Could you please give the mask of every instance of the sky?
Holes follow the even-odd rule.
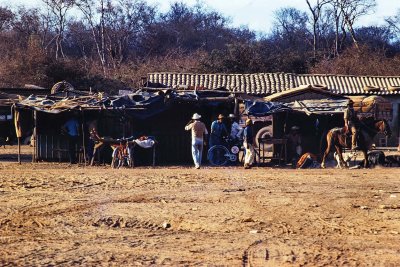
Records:
[[[233,26],[246,26],[250,29],[260,32],[270,32],[274,16],[274,11],[284,7],[294,7],[308,12],[306,1],[304,0],[202,0],[208,8],[215,10],[230,18]],[[386,17],[395,15],[400,8],[400,0],[376,0],[377,6],[373,14],[361,18],[357,26],[367,26],[383,24],[385,16]],[[12,5],[23,4],[33,8],[41,4],[41,0],[0,0],[0,4],[3,6],[12,3]],[[170,3],[176,1],[166,0],[147,0],[148,3],[156,5],[162,11],[168,10]],[[196,3],[196,0],[179,0],[182,2],[192,5]],[[311,2],[316,2],[312,0]]]

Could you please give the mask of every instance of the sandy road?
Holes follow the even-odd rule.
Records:
[[[114,170],[108,167],[70,167],[65,164],[30,164],[0,163],[0,265],[7,265],[175,265],[275,266],[280,265],[397,266],[400,262],[400,172],[398,168],[390,168],[366,170],[287,170],[264,168],[245,170],[237,168],[208,168],[197,170],[186,168],[143,168]]]

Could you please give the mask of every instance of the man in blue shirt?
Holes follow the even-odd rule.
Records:
[[[223,137],[227,137],[229,134],[224,123],[223,122],[224,116],[221,114],[219,114],[217,118],[211,125],[211,130],[209,144],[210,148],[215,145],[220,145],[224,144],[223,139]]]
[[[246,126],[243,133],[243,143],[245,150],[244,167],[245,169],[249,169],[253,163],[255,154],[254,150],[253,141],[254,137],[253,136],[253,131],[252,126],[253,124],[251,119],[247,119],[245,124]]]
[[[62,130],[67,133],[68,139],[69,144],[68,145],[70,165],[76,163],[76,146],[78,142],[79,134],[79,124],[75,116],[66,121],[66,123],[62,126]]]

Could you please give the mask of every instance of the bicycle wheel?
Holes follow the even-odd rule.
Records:
[[[120,160],[120,148],[116,147],[118,148],[115,148],[112,154],[112,158],[111,167],[114,168],[119,168],[121,163]]]
[[[212,147],[211,147],[208,152],[208,159],[212,166],[221,166],[226,165],[229,159],[229,156],[230,154],[228,150],[225,146],[220,145],[216,145]]]

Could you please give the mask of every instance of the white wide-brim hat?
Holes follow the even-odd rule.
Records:
[[[196,113],[194,114],[193,114],[192,118],[193,120],[197,120],[201,118],[201,115],[200,115]]]

